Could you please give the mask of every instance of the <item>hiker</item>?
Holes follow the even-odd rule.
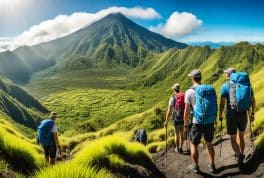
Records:
[[[184,141],[183,126],[184,122],[183,120],[184,106],[185,108],[184,99],[184,93],[180,92],[180,85],[177,83],[175,83],[172,88],[173,94],[169,101],[169,104],[166,115],[166,119],[164,125],[167,126],[168,121],[171,117],[170,117],[172,114],[172,119],[174,128],[174,138],[176,147],[175,148],[175,152],[178,153],[182,154],[183,152],[182,150]]]
[[[55,163],[56,154],[57,148],[58,148],[60,152],[60,147],[57,133],[58,131],[55,121],[57,116],[56,112],[51,112],[49,118],[42,121],[38,127],[38,141],[42,146],[44,150],[45,157],[47,161],[50,165],[54,165]]]
[[[135,132],[135,136],[134,140],[144,145],[148,144],[147,143],[147,134],[145,129],[139,129]]]
[[[197,173],[200,171],[198,162],[199,156],[198,146],[200,143],[202,134],[205,140],[209,155],[209,163],[208,168],[213,174],[216,170],[214,160],[215,156],[215,152],[212,143],[214,135],[214,123],[216,119],[217,115],[217,102],[216,95],[215,91],[213,87],[209,85],[202,85],[201,82],[202,77],[201,73],[198,69],[194,69],[188,76],[192,79],[193,86],[185,92],[185,100],[184,123],[184,130],[188,132],[189,126],[189,116],[191,108],[193,109],[193,113],[192,124],[190,131],[190,144],[191,152],[192,164],[187,167],[193,172]]]
[[[222,123],[223,118],[224,108],[226,104],[226,110],[225,114],[226,118],[227,132],[230,136],[231,142],[232,147],[235,153],[235,157],[237,161],[239,170],[243,165],[243,160],[245,156],[244,154],[245,146],[245,141],[244,136],[247,123],[247,113],[251,105],[252,110],[251,111],[250,122],[254,121],[254,116],[256,105],[253,91],[250,85],[250,82],[247,73],[238,72],[233,68],[229,68],[223,71],[226,73],[226,82],[222,85],[221,92],[219,119]],[[243,99],[244,97],[243,105],[239,104],[240,100],[235,97],[239,94]],[[238,90],[235,88],[238,83],[240,87],[242,86],[246,89]],[[244,103],[248,103],[246,107],[242,109],[238,107],[243,107]],[[240,78],[240,80],[236,79]]]

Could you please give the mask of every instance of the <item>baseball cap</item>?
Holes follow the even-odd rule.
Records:
[[[230,74],[237,71],[232,67],[229,67],[231,68],[226,68],[228,69],[224,70],[224,73],[226,73]]]
[[[201,73],[199,69],[193,69],[195,70],[191,70],[193,71],[189,74],[187,75],[190,77],[201,78]]]
[[[180,86],[180,84],[179,83],[175,83],[172,87],[172,90],[179,90]]]

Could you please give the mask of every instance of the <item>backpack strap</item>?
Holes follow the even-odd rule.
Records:
[[[175,94],[171,97],[173,97],[173,112],[176,112],[176,102],[177,98]]]

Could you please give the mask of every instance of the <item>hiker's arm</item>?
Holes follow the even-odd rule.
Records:
[[[58,136],[57,132],[53,132],[54,142],[55,140],[56,147],[59,147],[60,146],[58,138]]]
[[[170,117],[171,116],[172,106],[169,106],[166,113],[166,117],[165,124],[167,124]]]
[[[185,104],[184,115],[184,126],[188,126],[189,120],[190,108],[190,104],[185,103],[187,104]]]
[[[226,99],[222,96],[221,97],[220,102],[219,115],[219,120],[221,121],[223,119],[223,115],[225,104],[226,101],[225,102]]]
[[[255,120],[254,119],[254,115],[256,110],[256,103],[255,98],[253,95],[251,98],[252,102],[252,106],[251,115],[251,121]]]

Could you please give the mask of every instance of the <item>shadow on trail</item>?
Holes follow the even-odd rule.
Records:
[[[222,166],[217,169],[216,174],[218,174],[226,170],[236,168],[237,166],[237,164],[232,164],[230,165]]]
[[[220,139],[220,138],[215,142],[214,141],[213,146],[216,146],[227,140],[229,140],[229,138],[224,138]]]
[[[264,150],[262,149],[256,149],[252,154],[247,156],[247,160],[248,159],[244,164],[242,168],[242,170],[237,169],[237,171],[230,172],[217,176],[214,173],[214,176],[206,173],[202,173],[200,174],[204,177],[229,177],[241,175],[250,175],[256,172],[258,168],[261,163],[264,163]],[[221,174],[219,173],[223,172],[228,169],[232,169],[237,167],[236,163],[231,165],[223,166],[219,168],[218,169],[216,173],[217,174]]]
[[[260,164],[264,162],[264,149],[257,149],[259,148],[255,149],[255,150],[253,154],[248,156],[249,157],[245,164],[244,165],[243,170],[243,174],[244,174],[248,175],[253,173],[256,172],[256,171]]]
[[[210,174],[205,172],[200,171],[202,172],[196,173],[199,175],[206,178],[223,178],[235,176],[241,175],[241,171],[230,172],[220,175],[216,175],[219,174],[223,171],[227,170],[228,169],[232,169],[238,166],[235,165],[237,164],[231,164],[233,165],[223,166],[219,168],[218,169],[214,174]]]

